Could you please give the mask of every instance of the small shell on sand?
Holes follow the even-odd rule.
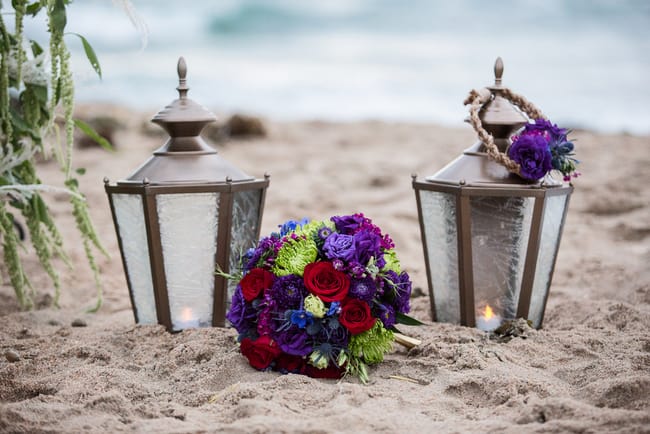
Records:
[[[5,351],[5,357],[8,361],[12,363],[17,362],[21,360],[19,353],[13,350],[9,349],[10,350]]]
[[[71,322],[71,326],[74,327],[85,327],[87,326],[87,322],[84,320],[80,318],[76,318]]]

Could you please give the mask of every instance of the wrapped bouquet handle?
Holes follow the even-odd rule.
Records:
[[[576,177],[575,166],[578,161],[570,157],[573,153],[573,145],[567,138],[567,131],[551,124],[541,110],[523,96],[516,93],[501,84],[501,79],[503,72],[503,62],[499,56],[495,64],[495,85],[478,90],[472,89],[463,104],[469,106],[469,121],[483,144],[489,158],[505,167],[509,171],[523,178],[531,180],[539,179],[554,169],[559,171],[565,175],[565,180],[572,175]],[[528,120],[534,120],[535,124],[525,122],[526,128],[522,135],[528,134],[543,138],[546,142],[546,146],[529,147],[519,152],[510,152],[506,149],[500,150],[496,144],[494,136],[484,127],[480,112],[485,105],[498,97],[504,99],[523,113],[528,116]],[[530,153],[537,154],[534,159],[528,158]]]

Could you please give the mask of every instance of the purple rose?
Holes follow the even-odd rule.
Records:
[[[520,173],[523,178],[530,180],[537,180],[545,176],[548,172],[552,170],[552,157],[547,140],[544,136],[536,134],[523,134],[516,138],[508,150],[508,156],[520,165]]]
[[[378,259],[383,256],[381,249],[381,237],[377,234],[370,231],[363,230],[354,234],[355,250],[355,261],[365,266],[367,265],[371,257]]]
[[[355,250],[355,240],[353,236],[336,233],[332,233],[325,241],[323,247],[323,251],[328,259],[340,259],[349,262],[354,258]]]
[[[304,356],[308,354],[312,351],[312,346],[309,342],[309,337],[306,332],[306,331],[295,326],[293,326],[288,329],[278,333],[273,337],[283,351],[288,354],[298,356]]]
[[[337,230],[342,233],[350,235],[354,233],[356,229],[360,227],[367,219],[362,214],[358,213],[358,214],[343,216],[334,216],[330,219],[335,225]]]
[[[233,295],[230,308],[226,315],[227,319],[240,334],[244,334],[251,329],[255,328],[256,311],[252,306],[245,301],[241,290],[241,286],[238,285]]]
[[[377,289],[376,284],[374,280],[370,275],[366,277],[361,279],[352,279],[348,295],[368,302],[372,301]]]

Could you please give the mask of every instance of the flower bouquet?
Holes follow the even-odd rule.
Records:
[[[367,365],[378,364],[392,347],[395,323],[414,325],[420,322],[405,315],[409,310],[411,283],[409,275],[401,270],[392,239],[362,214],[332,217],[329,221],[289,221],[280,226],[280,232],[261,239],[256,247],[249,250],[242,260],[242,276],[233,295],[227,318],[239,333],[240,350],[254,368],[261,370],[271,369],[285,373],[298,373],[319,378],[340,378],[346,374],[357,375],[363,383],[368,381]]]
[[[573,158],[574,152],[574,144],[568,140],[568,131],[544,119],[535,119],[535,123],[527,123],[521,133],[512,137],[512,143],[508,150],[508,157],[520,165],[520,176],[526,179],[533,180],[541,179],[552,170],[556,170],[563,174],[564,181],[568,181],[580,175],[576,170],[577,159]]]

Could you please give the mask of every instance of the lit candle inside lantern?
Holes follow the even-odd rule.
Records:
[[[501,325],[502,318],[497,314],[495,314],[492,308],[489,304],[486,304],[483,314],[477,318],[476,327],[484,331],[493,331]]]
[[[192,309],[188,307],[184,307],[181,312],[181,318],[177,322],[177,329],[195,328],[199,326],[199,320],[193,316]]]

